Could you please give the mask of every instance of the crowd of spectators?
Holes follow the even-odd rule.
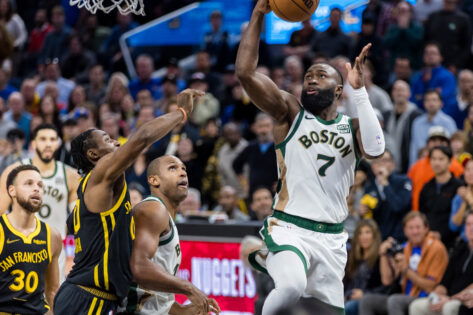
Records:
[[[473,90],[472,25],[473,11],[468,1],[446,0],[418,0],[415,5],[401,0],[390,1],[370,0],[362,14],[361,32],[345,35],[340,26],[345,16],[342,8],[332,7],[329,18],[330,26],[324,31],[316,30],[308,20],[291,35],[289,44],[273,50],[261,40],[259,71],[269,76],[280,88],[300,97],[304,71],[312,62],[330,63],[346,76],[345,65],[369,42],[373,44],[364,72],[368,94],[385,132],[387,151],[379,160],[362,161],[357,169],[355,183],[348,198],[350,213],[345,224],[351,238],[346,280],[347,314],[373,314],[377,312],[422,314],[443,309],[443,314],[467,314],[473,305],[473,259]],[[128,76],[119,46],[119,36],[146,21],[130,15],[110,15],[103,20],[85,11],[76,12],[60,5],[58,1],[28,1],[0,0],[0,172],[12,163],[32,155],[29,144],[31,131],[41,123],[53,123],[59,128],[62,141],[56,158],[74,167],[69,153],[71,140],[81,132],[94,127],[101,128],[122,143],[145,122],[176,109],[176,94],[187,87],[207,92],[196,105],[190,120],[178,126],[141,156],[126,173],[134,204],[149,192],[145,172],[149,161],[163,154],[177,155],[186,165],[191,189],[187,198],[180,206],[178,221],[194,219],[222,222],[261,221],[270,214],[272,197],[277,190],[278,173],[272,133],[273,120],[253,105],[235,76],[234,60],[238,46],[226,29],[224,13],[215,10],[209,17],[209,31],[196,51],[194,64],[184,69],[174,57],[167,59],[164,77],[153,77],[158,56],[142,54],[135,58],[136,77]],[[192,1],[157,1],[147,18],[158,16]],[[350,96],[353,90],[345,83],[344,93],[338,110],[356,118],[357,114]]]

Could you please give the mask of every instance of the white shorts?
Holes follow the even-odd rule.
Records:
[[[265,251],[276,252],[287,250],[293,251],[300,257],[305,267],[307,276],[307,286],[304,293],[304,297],[312,297],[330,305],[340,308],[344,308],[344,293],[343,280],[347,260],[346,243],[348,239],[348,234],[344,231],[340,233],[332,233],[318,232],[300,227],[294,224],[272,217],[268,217],[260,233],[264,240],[267,247],[257,252],[252,253],[249,258],[250,262],[254,268],[260,271],[266,272],[264,257]]]

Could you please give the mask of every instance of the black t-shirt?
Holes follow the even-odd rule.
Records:
[[[473,252],[465,242],[461,242],[454,250],[451,255],[449,261],[446,271],[440,283],[442,285],[446,288],[449,296],[455,295],[464,289],[468,286],[473,283]]]

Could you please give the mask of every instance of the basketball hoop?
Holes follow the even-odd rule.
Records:
[[[144,10],[144,5],[143,0],[70,0],[70,6],[76,6],[79,8],[84,8],[94,14],[99,10],[109,14],[113,9],[117,8],[121,14],[125,15],[131,13],[138,15],[145,15]]]

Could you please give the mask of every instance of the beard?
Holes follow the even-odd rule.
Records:
[[[35,213],[39,211],[41,209],[42,203],[37,206],[35,206],[31,201],[30,203],[29,199],[23,199],[22,197],[18,196],[17,197],[17,201],[20,206],[26,210],[31,213]]]
[[[54,158],[54,154],[49,158],[47,158],[43,157],[42,153],[37,149],[36,148],[36,153],[38,157],[39,157],[42,162],[47,164],[51,162]]]
[[[335,97],[335,86],[334,88],[330,88],[322,90],[318,90],[318,93],[313,95],[309,95],[306,89],[303,90],[301,94],[301,102],[304,108],[313,114],[316,115],[320,114],[320,112],[328,107],[333,104]]]

